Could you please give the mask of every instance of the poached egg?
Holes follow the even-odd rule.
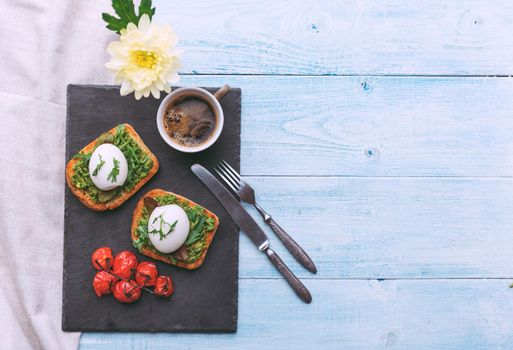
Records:
[[[128,166],[126,158],[119,148],[108,142],[97,147],[92,154],[89,163],[89,174],[95,186],[101,190],[108,191],[123,185],[127,179],[128,171]]]
[[[171,253],[179,249],[184,243],[189,235],[190,225],[186,212],[179,206],[175,204],[171,204],[169,205],[159,206],[154,209],[149,218],[148,225],[148,230],[150,241],[157,250],[163,253]]]

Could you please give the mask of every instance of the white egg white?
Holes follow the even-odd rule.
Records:
[[[126,158],[119,148],[109,143],[105,143],[97,147],[91,156],[89,163],[89,174],[95,186],[101,190],[106,191],[111,190],[124,184],[128,174],[128,166]],[[109,175],[112,171],[114,167],[114,158],[118,161],[119,172],[114,181],[113,177],[109,178]],[[94,173],[101,161],[105,162],[97,171],[96,176]]]
[[[189,233],[190,225],[187,215],[181,207],[175,204],[156,207],[149,217],[148,226],[149,237],[152,244],[157,250],[163,253],[171,253],[179,249],[185,242]],[[174,224],[174,228],[172,231],[171,228]]]

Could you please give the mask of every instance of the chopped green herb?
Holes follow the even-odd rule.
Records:
[[[157,220],[160,219],[159,229],[155,229],[151,231],[149,231],[149,234],[157,234],[157,232],[160,236],[159,240],[163,239],[173,232],[177,224],[178,220],[177,220],[172,224],[170,224],[164,220],[163,215],[165,213],[162,213],[154,219],[152,223],[153,226]],[[166,225],[168,226],[168,230],[164,230]]]
[[[87,163],[90,160],[92,153],[84,154],[82,153],[78,153],[74,155],[73,158],[86,161]]]
[[[148,235],[148,231],[147,226],[141,225],[136,228],[137,238],[137,239],[133,241],[133,244],[136,249],[140,250],[145,246],[148,241],[149,236]]]
[[[97,176],[99,171],[101,168],[105,163],[105,162],[102,158],[100,154],[98,154],[98,155],[100,159],[100,161],[93,172],[92,176]]]
[[[206,216],[201,216],[198,222],[194,223],[191,231],[188,236],[187,240],[185,241],[185,245],[190,245],[194,243],[199,240],[202,236],[201,235],[203,230],[203,226],[205,222],[206,218]]]
[[[119,175],[119,161],[115,158],[113,156],[113,164],[114,162],[113,168],[109,174],[107,178],[107,180],[111,180],[112,184],[113,183],[117,180],[117,176]]]
[[[155,217],[153,221],[152,220],[152,224],[156,224],[154,223],[160,218],[162,221],[163,219],[163,214],[162,212],[159,216]]]
[[[175,228],[178,220],[174,220],[176,221],[172,224],[171,223],[170,232],[173,231],[174,231]]]

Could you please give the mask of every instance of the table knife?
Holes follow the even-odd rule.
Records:
[[[311,294],[303,284],[289,269],[277,254],[271,249],[267,237],[261,228],[234,197],[209,171],[199,164],[194,164],[191,168],[194,174],[198,177],[217,199],[227,212],[234,222],[250,239],[258,248],[260,251],[264,252],[273,264],[285,278],[296,294],[306,303],[310,303],[312,300]]]

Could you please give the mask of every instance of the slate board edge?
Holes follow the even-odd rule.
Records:
[[[66,285],[67,275],[65,267],[66,266],[67,248],[67,240],[65,239],[65,235],[67,216],[66,193],[67,189],[65,189],[63,193],[64,199],[64,211],[63,234],[63,267],[62,265],[63,271],[62,298],[62,306],[61,329],[64,331],[74,331],[76,330],[66,328],[66,315],[64,310],[66,309],[65,287]],[[67,164],[69,158],[68,153],[70,152],[67,145],[69,144],[68,140],[69,136],[69,121],[70,115],[69,111],[70,107],[70,90],[74,84],[68,84],[66,91],[66,115],[65,124],[65,158],[63,164]],[[67,185],[65,178],[65,169],[63,175],[65,181],[64,186],[66,187]]]
[[[154,329],[156,330],[146,330],[127,328],[117,328],[114,332],[133,332],[144,333],[142,332],[153,333],[163,332],[170,333],[234,333],[237,331],[238,319],[238,274],[239,266],[238,253],[233,258],[234,272],[235,276],[234,291],[235,307],[233,317],[233,329],[215,329],[211,328],[205,329],[183,329],[179,328],[173,329],[168,328],[164,330]],[[64,238],[64,231],[66,226],[64,224],[63,237],[63,280],[62,291],[61,330],[67,332],[94,332],[105,333],[112,332],[111,330],[104,330],[93,328],[84,328],[66,327],[66,314],[64,313],[66,302],[64,290],[68,278],[65,267],[66,263],[67,242]],[[70,92],[74,87],[81,88],[99,88],[120,90],[118,85],[73,84],[67,84],[66,95],[65,156],[64,165],[71,157],[71,150],[68,148],[69,140],[70,100]],[[238,91],[238,107],[237,114],[241,119],[241,89],[237,88],[231,87],[231,91]],[[68,214],[66,203],[66,197],[67,185],[65,182],[64,201],[64,222],[66,222]],[[239,243],[240,235],[238,234],[234,243],[237,252],[239,249]],[[237,154],[237,161],[240,168],[240,138],[239,140],[239,148]],[[238,127],[239,138],[241,134],[241,120],[239,120]],[[201,87],[208,90],[213,90],[221,87]],[[173,86],[173,91],[181,86]]]

